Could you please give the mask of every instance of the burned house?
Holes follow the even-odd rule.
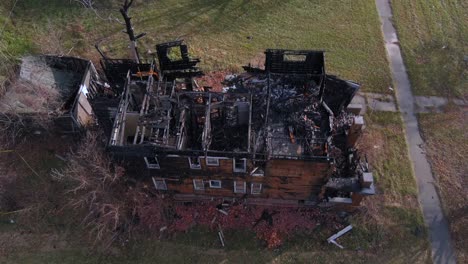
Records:
[[[360,86],[356,83],[340,79],[326,73],[324,51],[266,50],[264,67],[244,66],[245,72],[225,79],[223,91],[214,91],[207,87],[198,87],[194,79],[202,74],[196,66],[199,60],[188,57],[186,45],[179,41],[157,45],[158,62],[136,63],[104,59],[103,66],[107,77],[119,97],[114,97],[109,105],[107,115],[98,116],[98,123],[107,125],[109,140],[107,149],[116,158],[123,160],[130,168],[140,172],[141,176],[152,182],[157,190],[173,196],[176,200],[189,201],[217,197],[240,199],[253,204],[281,204],[290,206],[307,205],[328,205],[339,204],[357,206],[364,196],[375,194],[373,179],[368,167],[354,147],[364,125],[363,117],[346,108]],[[173,48],[178,51],[179,56],[172,56]],[[103,102],[98,95],[93,101]]]
[[[93,122],[93,115],[92,108],[88,100],[88,94],[95,92],[97,86],[98,74],[94,66],[90,61],[78,58],[40,55],[42,56],[28,56],[23,58],[17,77],[9,88],[0,100],[0,112],[6,116],[15,117],[20,117],[24,120],[33,120],[52,121],[56,131],[64,133],[73,133],[78,132],[84,127]]]

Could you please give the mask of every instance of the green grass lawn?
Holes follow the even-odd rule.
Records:
[[[13,73],[12,66],[17,62],[16,58],[21,55],[31,51],[33,46],[31,42],[26,37],[18,35],[13,28],[9,26],[7,18],[9,13],[5,7],[0,2],[0,96],[5,90],[5,84],[8,80],[9,76]],[[5,25],[7,27],[2,27]]]
[[[413,90],[416,95],[463,96],[468,96],[468,78],[467,63],[468,47],[467,43],[468,29],[468,2],[463,0],[451,0],[447,1],[431,0],[399,0],[391,2],[394,13],[394,17],[406,65],[411,79]]]
[[[157,1],[136,1],[135,7],[131,9],[136,33],[147,32],[147,36],[141,40],[140,49],[143,53],[149,49],[153,51],[156,43],[183,38],[189,43],[193,55],[201,58],[204,70],[226,70],[237,71],[254,57],[258,57],[268,48],[307,49],[327,50],[327,72],[362,83],[365,91],[382,92],[388,93],[391,81],[376,9],[374,1],[331,0],[327,1],[319,0],[310,1],[302,0],[283,1],[277,0],[268,1],[264,0],[161,0]],[[94,12],[72,5],[67,1],[56,0],[46,1],[23,0],[19,2],[13,20],[17,27],[10,27],[11,33],[28,36],[34,46],[31,50],[39,53],[45,46],[53,48],[61,44],[65,53],[72,49],[70,53],[87,57],[98,58],[93,46],[99,39],[104,50],[111,56],[127,56],[127,36],[122,33],[123,26],[114,21],[102,20],[96,17]],[[106,19],[111,13],[114,18],[120,18],[120,14],[116,11],[118,1],[106,1],[114,4],[103,5],[97,12]],[[57,45],[48,44],[51,39],[59,39]]]
[[[405,61],[412,85],[413,91],[416,95],[432,95],[468,98],[468,47],[467,43],[468,29],[468,2],[461,0],[440,1],[434,0],[400,0],[392,2],[394,18],[399,35]],[[448,112],[439,114],[422,114],[418,116],[419,123],[424,139],[429,160],[437,180],[437,186],[441,196],[443,208],[450,223],[453,243],[460,263],[465,263],[468,258],[466,236],[467,213],[466,204],[468,197],[465,190],[467,169],[466,162],[466,150],[468,146],[466,134],[466,111],[449,107]]]

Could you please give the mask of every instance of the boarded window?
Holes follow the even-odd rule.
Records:
[[[244,181],[234,181],[234,193],[246,193],[246,182]]]
[[[194,179],[193,181],[194,189],[197,190],[202,190],[206,189],[204,187],[204,181],[200,179]]]
[[[233,162],[233,171],[236,172],[246,172],[246,159],[234,159]]]
[[[165,180],[163,179],[156,179],[153,177],[152,179],[156,190],[167,190],[167,186]]]
[[[222,183],[221,182],[220,180],[210,180],[209,183],[210,188],[221,188]]]
[[[219,166],[219,158],[211,157],[206,157],[206,165],[209,166]]]
[[[158,160],[157,157],[144,157],[144,158],[147,168],[152,169],[160,169],[160,165]]]
[[[251,183],[251,194],[261,194],[262,190],[262,184],[260,183]]]
[[[187,160],[189,160],[190,168],[193,169],[201,169],[201,167],[200,158],[198,157],[191,157]]]

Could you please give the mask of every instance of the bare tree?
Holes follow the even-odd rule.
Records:
[[[128,13],[130,8],[133,3],[133,0],[125,0],[124,4],[123,5],[120,9],[120,13],[121,13],[124,19],[126,27],[126,31],[123,31],[129,36],[130,42],[130,46],[133,57],[135,61],[135,62],[139,63],[140,59],[139,54],[137,48],[137,40],[142,37],[146,35],[146,33],[142,33],[136,36],[135,35],[133,27],[131,22],[131,18]]]
[[[96,6],[96,1],[94,0],[70,0],[71,3],[74,2],[79,4],[85,8],[90,10],[94,12],[96,16],[97,17],[102,20],[109,21],[114,21],[114,20],[120,23],[121,23],[118,19],[114,18],[112,14],[108,14],[107,17],[103,16],[104,15],[99,14],[98,9]],[[102,2],[97,2],[100,3]]]
[[[82,5],[86,8],[90,8],[94,9],[94,5],[95,1],[93,0],[74,0],[74,2],[76,2]]]
[[[106,242],[111,242],[125,234],[127,234],[132,225],[132,220],[136,214],[139,201],[144,195],[139,192],[136,188],[129,187],[126,183],[125,171],[122,167],[114,165],[104,150],[100,136],[95,132],[88,132],[86,136],[78,147],[76,151],[70,154],[66,168],[62,171],[53,170],[53,175],[60,181],[65,182],[69,188],[66,193],[67,206],[72,208],[78,212],[84,212],[82,223],[89,231],[96,241]]]
[[[83,7],[88,9],[93,10],[98,18],[103,20],[114,21],[118,22],[118,23],[126,26],[126,30],[124,31],[129,37],[132,56],[136,63],[140,63],[140,57],[138,51],[137,44],[137,40],[142,37],[146,35],[146,33],[142,33],[137,35],[135,35],[134,29],[131,20],[132,19],[129,15],[129,10],[133,3],[133,0],[124,0],[124,2],[119,10],[125,22],[121,22],[118,18],[114,18],[111,13],[107,18],[103,18],[98,12],[94,5],[96,1],[92,0],[72,0],[82,5]],[[104,59],[108,58],[104,54],[99,47],[99,43],[95,43],[95,47]]]

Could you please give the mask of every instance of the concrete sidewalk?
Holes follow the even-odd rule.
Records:
[[[350,104],[362,105],[363,109],[361,114],[365,113],[367,109],[378,111],[382,111],[397,112],[398,108],[395,99],[392,95],[388,94],[370,93],[358,93],[353,99]],[[414,96],[415,109],[414,110],[415,113],[440,113],[444,112],[444,108],[450,103],[459,106],[464,107],[468,107],[468,102],[461,99],[454,99],[448,100],[447,98],[435,96]]]
[[[429,230],[432,253],[432,258],[435,263],[457,263],[451,243],[451,239],[448,224],[442,210],[439,196],[434,185],[435,180],[423,149],[421,148],[423,141],[421,137],[415,112],[415,99],[412,93],[409,80],[403,60],[396,31],[392,23],[392,11],[390,5],[389,0],[376,0],[377,9],[382,23],[385,45],[390,63],[393,80],[396,85],[396,96],[400,111],[402,115],[405,126],[406,137],[409,147],[410,157],[412,161],[419,191],[419,200],[422,207],[424,220]]]

